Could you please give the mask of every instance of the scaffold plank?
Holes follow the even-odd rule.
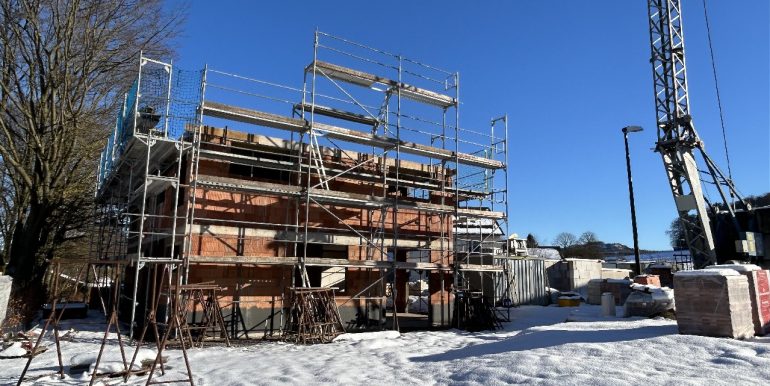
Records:
[[[279,115],[260,111],[232,106],[210,101],[206,101],[203,105],[203,114],[207,116],[225,119],[280,129],[299,132],[305,131],[307,127],[306,122],[303,120]]]
[[[329,258],[307,257],[305,260],[305,266],[338,267],[363,268],[390,269],[395,265],[396,269],[428,270],[433,271],[451,271],[452,267],[446,264],[419,262],[395,262],[383,260],[354,260]],[[248,256],[209,256],[193,255],[188,258],[189,262],[193,264],[244,264],[267,265],[292,265],[299,264],[299,257],[293,257]]]
[[[459,271],[476,272],[503,272],[504,270],[503,266],[499,265],[492,265],[472,264],[464,263],[459,265]]]
[[[295,109],[302,110],[330,117],[368,125],[372,126],[378,124],[378,120],[369,116],[341,110],[316,104],[299,103],[295,105]]]
[[[297,164],[294,162],[278,160],[270,158],[254,156],[250,156],[213,150],[201,149],[200,154],[202,159],[217,160],[275,170],[280,170],[288,172],[297,172]],[[357,180],[363,180],[371,182],[382,182],[382,176],[369,173],[326,166],[325,169],[328,174],[345,174],[349,178],[354,178]],[[426,182],[430,179],[424,177],[414,176],[415,179],[422,178],[422,181],[408,179],[402,178],[398,179],[400,186],[404,186],[432,190],[440,190],[440,184],[436,182]],[[314,170],[319,169],[314,165],[310,165],[302,164],[301,168]],[[387,182],[395,182],[396,178],[388,177]],[[410,176],[402,172],[401,176],[405,175]]]
[[[493,211],[472,209],[457,208],[458,215],[463,216],[468,218],[491,219],[503,219],[506,217],[504,212]]]
[[[315,122],[314,129],[322,132],[331,138],[343,140],[350,142],[379,147],[385,149],[393,149],[398,146],[402,152],[443,160],[454,161],[456,157],[458,163],[493,169],[503,168],[504,164],[500,161],[476,156],[464,153],[456,153],[449,150],[403,141],[392,138],[379,136],[364,132]],[[251,109],[236,107],[208,101],[204,105],[203,111],[204,115],[263,126],[299,132],[307,130],[308,125],[302,120],[259,111]]]
[[[443,213],[452,214],[455,210],[454,206],[429,203],[400,200],[346,192],[320,189],[310,189],[310,195],[316,202],[331,203],[356,207],[381,207],[392,206],[397,203],[400,209],[436,213]],[[305,194],[302,187],[283,184],[244,180],[231,178],[203,175],[198,178],[198,185],[204,187],[217,190],[240,191],[252,193],[285,196],[299,196]],[[458,208],[457,214],[467,217],[497,219],[502,219],[506,217],[503,212]]]
[[[365,87],[371,87],[376,84],[380,84],[400,90],[401,95],[412,100],[445,108],[455,105],[455,99],[449,96],[411,85],[375,75],[326,62],[320,61],[316,61],[314,66],[312,62],[306,69],[312,71],[314,67],[316,72],[320,72],[331,78],[353,84]]]

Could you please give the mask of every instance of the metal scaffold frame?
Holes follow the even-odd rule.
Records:
[[[100,164],[97,200],[99,235],[92,250],[102,259],[124,259],[132,261],[131,293],[127,301],[133,331],[151,302],[140,286],[151,278],[145,264],[172,264],[179,271],[177,285],[188,284],[191,265],[224,264],[243,266],[281,266],[281,278],[273,278],[284,288],[312,286],[308,267],[353,269],[365,272],[369,282],[347,300],[380,301],[384,309],[386,292],[393,302],[393,328],[399,328],[396,300],[400,295],[396,280],[412,272],[437,276],[441,290],[441,318],[451,317],[445,276],[454,274],[453,287],[467,286],[466,276],[479,273],[501,280],[502,269],[499,261],[474,260],[474,256],[502,256],[507,224],[507,116],[492,120],[489,133],[460,126],[458,74],[318,31],[314,33],[313,60],[305,69],[302,89],[239,75],[208,67],[199,72],[182,72],[165,63],[141,57],[137,81],[128,95]],[[287,202],[285,217],[265,220],[220,218],[200,209],[208,191],[222,192],[244,202],[244,195],[276,197]],[[243,254],[212,256],[194,250],[194,238],[208,228],[237,227],[238,233],[217,236],[242,244],[250,237],[269,237],[282,246],[280,257],[250,257]],[[224,178],[202,170],[201,160],[244,170],[276,173],[283,183],[270,183],[259,180]],[[316,246],[357,245],[364,248],[359,259],[315,257],[309,249]],[[459,218],[481,220],[492,232],[479,231],[470,250],[456,238]],[[260,126],[260,134],[249,134],[244,146],[234,147],[229,125]],[[350,225],[338,212],[347,208],[361,209],[363,226]],[[369,188],[354,192],[334,190],[353,180]],[[318,223],[315,212],[339,221],[333,226]],[[283,329],[283,295],[274,306]],[[263,321],[266,331],[275,329],[272,319]],[[497,291],[489,297],[496,302],[504,295]],[[233,316],[241,299],[233,296]],[[253,144],[268,144],[256,151]],[[432,229],[419,234],[412,229]]]
[[[122,298],[121,302],[129,304],[131,336],[140,317],[137,313],[140,303],[146,312],[149,305],[147,294],[139,293],[140,272],[145,271],[145,281],[150,274],[147,264],[168,264],[173,267],[181,267],[184,254],[179,250],[184,247],[187,233],[184,227],[188,222],[189,210],[179,211],[181,193],[189,186],[183,184],[182,168],[184,155],[193,148],[194,142],[187,141],[179,134],[187,125],[196,126],[196,117],[192,110],[180,106],[190,101],[175,100],[178,96],[172,94],[172,86],[179,83],[180,72],[175,70],[171,64],[140,56],[136,82],[126,96],[114,130],[102,154],[96,198],[98,233],[94,240],[96,257],[105,260],[131,260],[131,293]],[[165,198],[167,189],[172,189],[173,203],[168,211],[164,210]],[[153,244],[165,243],[167,247],[161,250]],[[184,275],[174,275],[181,281]]]

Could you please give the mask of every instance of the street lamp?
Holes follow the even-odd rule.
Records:
[[[636,276],[641,274],[640,256],[639,252],[637,228],[635,207],[633,185],[631,171],[631,165],[628,141],[628,133],[639,132],[643,130],[641,126],[627,126],[622,129],[624,137],[628,181],[630,204],[631,211],[632,227],[634,247],[635,264],[636,268]]]

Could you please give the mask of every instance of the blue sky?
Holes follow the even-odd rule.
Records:
[[[461,73],[461,124],[482,127],[493,117],[508,112],[510,148],[510,231],[525,235],[530,232],[549,242],[562,230],[578,234],[589,229],[605,241],[632,244],[622,127],[632,124],[644,126],[646,131],[632,134],[630,140],[641,248],[668,249],[666,229],[676,214],[660,156],[651,150],[656,139],[646,1],[594,1],[399,1],[377,2],[333,1],[318,2],[276,1],[272,3],[243,1],[192,2],[174,63],[190,70],[207,64],[223,70],[300,87],[303,67],[312,61],[313,30],[317,29]],[[734,181],[745,196],[770,192],[770,2],[765,0],[709,1],[708,5]],[[726,170],[725,159],[701,0],[683,0],[683,8],[691,110],[698,130],[709,154]]]

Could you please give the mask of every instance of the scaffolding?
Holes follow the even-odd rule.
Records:
[[[193,284],[216,268],[229,279],[216,284],[229,288],[230,328],[242,325],[246,336],[249,330],[242,320],[250,291],[269,304],[270,314],[258,321],[267,335],[283,329],[288,309],[284,293],[295,287],[335,287],[338,305],[356,304],[360,319],[392,308],[392,328],[399,328],[399,314],[406,314],[411,272],[428,282],[429,313],[432,325],[448,325],[451,318],[451,288],[468,288],[479,274],[497,283],[507,282],[499,258],[503,258],[507,221],[507,117],[492,119],[489,132],[460,125],[460,75],[316,30],[312,62],[304,68],[301,89],[208,67],[200,71],[181,71],[172,65],[141,56],[137,79],[127,96],[101,160],[97,184],[97,234],[92,251],[100,258],[132,261],[125,283],[130,290],[122,309],[133,331],[151,306],[147,292],[151,264],[170,264],[180,285]],[[502,295],[497,289],[485,295],[496,303]],[[344,282],[353,277],[356,285]]]

